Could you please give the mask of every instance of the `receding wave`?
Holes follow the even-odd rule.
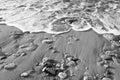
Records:
[[[74,3],[63,2],[59,0],[51,1],[52,2],[43,1],[39,1],[35,0],[37,1],[23,2],[21,2],[9,5],[9,6],[7,5],[3,7],[1,7],[1,13],[0,11],[1,16],[0,21],[1,23],[5,23],[9,26],[14,26],[22,30],[22,31],[39,32],[43,31],[48,33],[57,34],[67,32],[72,29],[76,31],[86,31],[90,29],[94,30],[95,32],[99,34],[112,33],[115,35],[120,35],[120,29],[119,24],[120,26],[120,22],[119,17],[120,19],[119,3],[116,1],[112,2],[114,3],[109,2],[107,3],[98,1],[96,2],[93,1],[92,3],[79,2],[76,5],[77,1],[74,1]],[[10,3],[9,0],[8,3]],[[103,6],[104,5],[106,6]],[[13,7],[14,6],[16,7]],[[109,7],[106,7],[107,6]]]

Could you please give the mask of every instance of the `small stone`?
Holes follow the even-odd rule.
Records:
[[[30,75],[26,72],[24,72],[19,76],[24,77],[28,77]]]
[[[3,67],[7,70],[10,70],[15,68],[17,65],[14,63],[10,63],[6,65]]]
[[[67,44],[70,45],[73,43],[70,41],[68,41]]]
[[[102,62],[97,62],[97,65],[100,66],[103,64],[103,60]]]
[[[64,70],[64,64],[62,63],[60,67],[61,70]]]
[[[45,57],[43,58],[41,63],[39,63],[39,66],[43,66],[44,64],[48,59],[49,58]]]
[[[58,53],[60,51],[57,51],[54,47],[54,50],[53,48],[51,52],[54,53]]]
[[[103,37],[110,41],[111,39],[112,41],[114,37],[113,34],[104,34]]]
[[[115,57],[115,53],[111,51],[107,51],[104,53],[110,56]]]
[[[20,38],[21,36],[22,34],[23,36],[23,32],[21,31],[16,31],[11,33],[11,38],[16,39]]]
[[[76,66],[74,61],[71,61],[66,64],[69,66]]]
[[[76,37],[75,41],[79,41],[81,39],[77,38]]]
[[[9,56],[13,54],[14,53],[5,52],[7,53],[3,53],[7,56]]]
[[[47,49],[50,50],[54,49],[55,48],[51,46]]]
[[[46,68],[45,66],[42,70],[42,72],[44,72]]]
[[[108,78],[105,77],[101,80],[110,80],[112,79]]]
[[[0,64],[0,70],[4,69],[4,62],[1,66]]]
[[[19,49],[23,50],[24,51],[33,51],[39,46],[35,44],[31,42],[32,43],[26,43],[20,46],[19,45]]]
[[[73,37],[73,38],[75,41],[79,41],[80,39],[76,37]]]
[[[108,64],[104,64],[105,69],[106,68],[110,66]]]
[[[58,74],[59,78],[63,79],[67,77],[67,74],[65,72],[61,72]]]
[[[8,57],[4,56],[0,56],[0,60],[6,59]]]
[[[46,62],[48,59],[49,58],[45,57],[42,59],[42,62]]]
[[[19,53],[14,53],[16,54],[12,54],[12,56],[17,57],[21,56],[20,55]]]
[[[67,59],[69,61],[71,61],[73,57],[72,56],[68,56]]]
[[[20,49],[25,48],[29,46],[29,43],[26,43],[19,46]]]
[[[28,51],[33,51],[39,46],[37,45],[36,45],[32,43],[33,44],[31,44],[27,47],[24,49]]]
[[[120,45],[120,43],[119,42],[111,41],[111,44],[116,47],[119,47]]]
[[[20,56],[24,56],[27,55],[24,51],[23,54],[22,52]]]
[[[42,43],[45,43],[50,44],[54,42],[53,40],[45,39],[47,40],[43,40]]]
[[[118,62],[119,61],[115,58],[113,58],[114,64],[119,65],[120,65]]]
[[[83,80],[88,80],[88,76],[84,76]]]
[[[33,70],[29,70],[27,71],[22,73],[21,76],[22,77],[27,77],[35,71]]]
[[[100,57],[103,59],[105,59],[109,57],[109,55],[107,54],[102,54]]]
[[[56,66],[58,68],[60,68],[61,64],[59,63],[57,63]]]

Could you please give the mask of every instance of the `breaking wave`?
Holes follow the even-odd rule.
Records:
[[[1,7],[1,11],[0,13],[1,15],[0,22],[3,23],[7,24],[8,26],[12,26],[16,27],[20,29],[24,32],[25,31],[35,32],[39,32],[43,31],[52,34],[58,34],[70,31],[71,29],[77,31],[86,31],[90,29],[94,30],[95,32],[99,34],[112,33],[115,35],[120,35],[120,26],[119,28],[120,22],[120,16],[119,5],[117,1],[114,1],[114,3],[108,2],[108,3],[98,1],[96,2],[93,1],[92,3],[86,2],[80,2],[74,1],[73,3],[63,2],[59,1],[61,0],[55,0],[50,2],[44,1],[42,2],[37,0],[35,1],[25,2],[21,2],[9,5],[9,6],[7,5],[3,7],[0,6]],[[10,3],[9,0],[8,3]],[[47,6],[48,5],[50,6]]]

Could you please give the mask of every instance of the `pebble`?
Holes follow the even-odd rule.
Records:
[[[26,43],[18,47],[21,49],[21,48],[25,48],[29,46],[29,43]]]
[[[43,58],[41,63],[38,64],[41,66],[45,65],[44,64],[44,61],[45,63],[48,59],[49,58],[45,57]]]
[[[67,59],[69,61],[71,61],[73,57],[72,56],[68,56]]]
[[[4,69],[4,65],[0,65],[0,70]]]
[[[42,70],[44,72],[46,68],[45,66]]]
[[[51,52],[54,53],[58,53],[60,51],[57,51],[54,47],[54,50],[53,48]]]
[[[103,54],[99,57],[101,57],[103,59],[107,57],[109,55]]]
[[[66,64],[69,66],[75,66],[75,62],[73,61],[71,61]]]
[[[67,74],[65,72],[61,72],[58,74],[59,78],[63,79],[67,77]]]
[[[42,43],[45,43],[50,44],[54,42],[53,40],[45,39],[47,40],[43,40]]]
[[[97,62],[97,65],[100,66],[104,63],[102,60],[101,62]]]
[[[62,63],[60,67],[60,69],[64,70],[64,63]]]
[[[57,63],[56,66],[58,68],[60,68],[61,64],[59,63]]]
[[[112,79],[108,78],[105,77],[101,80],[110,80]]]
[[[83,80],[88,80],[88,76],[84,76]]]
[[[7,53],[3,53],[7,56],[9,56],[13,54],[14,53],[5,52]]]
[[[34,51],[38,46],[34,44],[31,44],[30,46],[25,49],[28,51]]]
[[[19,53],[14,53],[16,54],[12,54],[12,56],[17,57],[21,56],[20,55]]]
[[[16,31],[11,33],[11,38],[15,39],[20,38],[21,35],[23,35],[23,32],[21,31]]]
[[[8,57],[4,56],[0,56],[0,60],[6,59]]]
[[[118,65],[119,66],[120,65],[115,57],[114,59],[113,57],[114,64]]]
[[[110,66],[108,64],[104,64],[105,69],[106,68]]]
[[[27,43],[22,45],[18,48],[23,49],[23,51],[34,51],[38,46],[36,44],[32,43]]]
[[[73,38],[75,41],[79,41],[80,39],[76,37],[73,37]]]
[[[42,59],[42,62],[46,62],[48,59],[49,58],[45,57]]]
[[[21,76],[22,77],[28,77],[33,71],[34,70],[29,70],[27,71],[22,73]]]
[[[47,48],[49,49],[47,50],[51,50],[55,48],[51,46]]]
[[[13,69],[17,66],[15,63],[10,63],[4,66],[4,67],[6,70]]]
[[[28,77],[30,75],[26,72],[24,72],[19,76],[24,77]]]
[[[105,54],[111,56],[115,56],[115,53],[111,51],[106,51]]]
[[[24,56],[27,55],[24,51],[23,54],[22,52],[20,56]]]
[[[114,36],[111,34],[104,34],[103,37],[110,41],[111,39],[112,41]]]
[[[108,59],[113,58],[108,54],[102,54],[100,57],[103,59]]]

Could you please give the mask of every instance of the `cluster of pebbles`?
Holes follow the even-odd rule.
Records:
[[[18,47],[18,43],[16,47],[16,44],[15,47],[14,45],[15,49],[17,48],[17,51],[13,52],[15,53],[8,51],[9,52],[3,51],[2,50],[6,49],[7,48],[2,49],[2,48],[1,46],[1,51],[0,61],[2,65],[1,64],[1,69],[4,68],[6,70],[12,70],[16,68],[17,67],[17,63],[13,62],[16,61],[14,60],[20,57],[22,57],[29,54],[26,54],[31,51],[34,51],[38,46],[38,45],[33,43],[33,42],[28,41],[27,43],[19,44],[19,45]],[[13,43],[17,43],[17,40],[19,38],[21,38],[19,37],[23,35],[23,33],[14,33],[13,35],[12,33],[12,38],[11,38],[11,35],[10,38],[12,39],[13,39],[12,43],[13,41]]]
[[[99,66],[103,66],[105,69],[104,73],[103,78],[102,80],[115,80],[116,79],[115,74],[116,70],[115,72],[116,66],[119,66],[120,64],[120,56],[119,58],[120,54],[120,46],[119,42],[120,44],[119,40],[120,42],[120,37],[118,36],[114,36],[110,34],[105,37],[110,41],[111,46],[110,44],[110,48],[107,48],[103,50],[100,54],[100,58],[98,58],[98,64]]]
[[[26,68],[28,68],[28,69],[25,70],[23,69],[22,72],[20,70],[19,77],[21,77],[21,78],[29,78],[32,74],[36,74],[37,73],[37,75],[41,75],[42,73],[44,73],[44,70],[43,70],[44,68],[42,66],[44,61],[45,62],[45,59],[43,58],[43,61],[42,58],[39,57],[42,57],[42,54],[41,53],[43,52],[41,52],[40,53],[38,52],[38,53],[36,53],[38,56],[35,55],[36,57],[34,57],[34,54],[35,54],[34,52],[38,49],[38,47],[40,47],[40,45],[48,45],[48,48],[46,48],[46,50],[50,50],[52,54],[58,54],[59,53],[60,54],[60,51],[59,50],[58,51],[57,48],[52,46],[55,42],[57,40],[57,38],[55,38],[56,35],[52,35],[52,37],[51,38],[48,38],[49,37],[41,38],[41,40],[38,40],[38,41],[42,41],[39,43],[34,41],[37,40],[36,38],[37,38],[36,35],[39,35],[39,33],[30,33],[30,32],[25,32],[24,33],[20,31],[16,31],[11,33],[11,34],[9,34],[9,37],[11,39],[11,42],[8,43],[8,44],[4,44],[5,45],[0,48],[1,51],[1,54],[0,54],[0,71],[2,75],[2,72],[4,73],[4,72],[13,72],[16,71],[18,69],[19,70],[20,67],[19,67],[22,64],[22,65],[28,65],[32,63],[34,66],[32,68],[29,69],[27,66]],[[71,77],[73,73],[73,71],[72,71],[74,67],[77,66],[77,63],[75,61],[71,61],[71,59],[73,58],[73,56],[70,56],[70,57],[66,58],[67,57],[67,55],[64,57],[64,59],[62,59],[60,62],[59,60],[56,60],[57,62],[62,63],[55,66],[58,66],[60,70],[61,69],[63,72],[61,72],[57,75],[60,79],[63,79],[66,78],[69,75],[67,73],[64,72],[67,71],[71,72]],[[28,59],[28,60],[33,60],[34,61],[34,59],[30,59],[34,57],[35,59],[40,60],[41,59],[43,62],[40,61],[37,61],[33,63],[32,61],[29,63],[29,61],[28,62],[26,61]],[[0,79],[5,80],[7,79],[7,77],[6,78],[4,76],[0,76]],[[64,69],[64,66],[66,66],[66,67],[68,66],[72,68],[69,71],[68,68],[67,69]],[[43,35],[47,35],[48,36],[49,34],[45,33]],[[22,64],[22,63],[27,62],[26,64]],[[29,57],[33,55],[33,57]],[[39,59],[35,58],[38,57]],[[3,43],[1,43],[1,46]],[[54,59],[51,59],[55,61]],[[39,36],[41,37],[42,35]],[[41,32],[40,34],[42,34]],[[44,50],[44,48],[42,48]],[[69,58],[71,58],[70,60]],[[66,64],[64,62],[66,62]],[[46,55],[46,54],[43,54]],[[53,64],[53,63],[50,63]],[[48,57],[50,57],[48,56]],[[44,37],[44,36],[43,36]],[[38,38],[39,39],[39,38]],[[76,40],[77,41],[77,40]],[[34,53],[34,54],[33,53]],[[49,53],[50,54],[50,53]],[[41,55],[40,54],[41,54]],[[52,56],[51,56],[52,57]],[[66,59],[65,58],[66,58]],[[23,59],[23,60],[22,60]],[[64,60],[65,59],[65,60]],[[9,74],[10,75],[10,74]],[[70,74],[69,74],[70,75]],[[55,76],[56,77],[56,76]],[[8,77],[9,78],[9,77]],[[14,78],[13,79],[14,79]]]
[[[53,35],[50,37],[49,38],[50,34],[44,33],[40,33],[40,36],[39,35],[39,33],[34,33],[24,32],[24,33],[17,31],[19,32],[15,31],[17,32],[11,32],[13,33],[9,34],[9,38],[11,39],[11,42],[1,47],[0,62],[0,79],[4,80],[8,80],[10,77],[10,80],[16,80],[16,78],[22,79],[26,79],[31,77],[29,76],[41,75],[45,76],[47,74],[43,74],[45,73],[44,63],[46,60],[44,57],[44,55],[47,55],[49,61],[49,59],[50,59],[59,63],[60,64],[56,64],[58,70],[60,70],[61,71],[57,74],[56,75],[58,76],[52,76],[52,77],[56,78],[61,79],[70,79],[70,77],[73,77],[77,75],[76,72],[78,70],[78,66],[80,63],[80,59],[76,57],[76,56],[69,53],[61,52],[58,48],[63,48],[58,46],[62,46],[60,45],[56,45],[56,41],[60,38],[56,38],[61,36],[59,35]],[[73,44],[72,40],[73,41],[79,42],[79,38],[71,36],[69,36],[67,43],[69,45]],[[54,55],[62,55],[62,53],[64,53],[64,55],[63,57],[59,59],[55,59]],[[41,47],[45,46],[43,45],[47,46],[47,47],[39,49],[37,48]],[[42,37],[41,36],[44,35],[41,39],[37,38],[37,37]],[[9,74],[8,75],[6,78],[5,75]],[[16,76],[11,75],[12,73]],[[59,47],[57,47],[53,46],[55,45]],[[3,77],[2,75],[3,73],[4,75]],[[47,75],[49,76],[47,77],[51,77],[51,76]],[[13,76],[12,78],[9,76]],[[52,64],[54,63],[49,63]],[[54,68],[53,71],[54,73]],[[36,36],[37,34],[38,36]],[[44,52],[45,50],[45,54]],[[31,80],[33,80],[32,78]],[[36,78],[35,80],[37,80]],[[38,39],[40,40],[37,40]],[[61,44],[61,41],[60,42]],[[39,51],[36,51],[37,50]],[[38,53],[35,53],[36,52]],[[24,66],[25,65],[27,66]],[[30,67],[32,68],[29,68]],[[17,74],[18,73],[20,74]]]

